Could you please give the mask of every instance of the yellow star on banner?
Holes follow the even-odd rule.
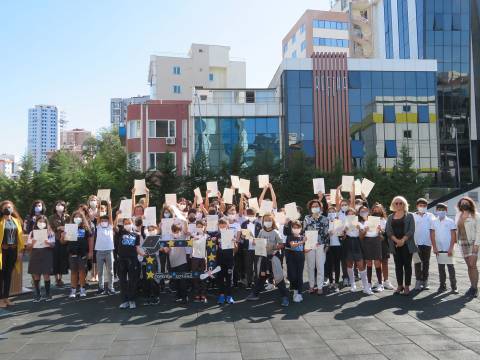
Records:
[[[187,240],[187,245],[188,247],[192,247],[193,245],[193,241],[194,240],[191,239]]]
[[[148,256],[146,259],[147,264],[153,264],[154,262],[154,258],[152,256]]]
[[[171,241],[168,241],[168,246],[170,247],[174,247],[175,242],[173,240],[169,240]]]
[[[154,273],[151,271],[150,271],[146,273],[147,277],[147,279],[153,279],[154,277]]]
[[[215,259],[215,255],[211,254],[209,255],[208,256],[208,261],[214,261]]]
[[[213,240],[208,240],[207,245],[208,248],[212,248],[214,247],[214,243]]]

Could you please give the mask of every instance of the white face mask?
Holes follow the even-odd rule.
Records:
[[[320,212],[320,208],[318,207],[313,207],[311,208],[312,214],[319,214]]]
[[[171,214],[170,213],[166,213],[165,211],[164,216],[164,218],[170,218],[171,216]]]
[[[185,211],[186,205],[184,204],[180,204],[178,207],[179,209],[183,211],[184,209]]]
[[[336,213],[328,213],[328,216],[329,220],[333,221],[334,220],[336,219]]]
[[[360,212],[360,216],[364,219],[367,219],[368,215],[368,212]]]
[[[60,205],[56,206],[56,211],[60,213],[63,213],[64,209],[64,207]]]
[[[93,210],[94,209],[97,207],[97,201],[92,201],[90,202],[90,206]]]
[[[38,229],[45,229],[46,227],[46,223],[42,222],[38,222],[37,225]]]
[[[300,229],[294,228],[296,229],[292,229],[292,233],[296,236],[300,235],[301,231],[301,229]]]
[[[78,225],[80,225],[82,222],[82,218],[76,217],[74,219],[74,223]]]
[[[265,221],[264,223],[264,227],[267,228],[271,228],[272,226],[272,222],[270,221]]]
[[[233,220],[232,221],[236,219],[236,214],[228,214],[228,216],[229,220]]]
[[[420,207],[417,207],[418,212],[422,214],[424,214],[426,211],[426,207],[422,206],[418,206]]]
[[[133,229],[133,224],[125,224],[124,227],[125,230],[129,232],[131,232]]]
[[[342,205],[341,208],[342,211],[345,212],[348,210],[348,205]]]
[[[102,227],[104,228],[108,227],[109,223],[105,221],[102,221],[101,224]]]
[[[196,228],[197,233],[199,234],[203,234],[204,232],[203,228]]]
[[[105,211],[101,211],[100,214],[100,216],[105,216],[106,214],[106,212]]]
[[[252,223],[257,219],[254,217],[247,217],[247,220]]]

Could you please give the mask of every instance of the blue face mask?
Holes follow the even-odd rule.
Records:
[[[36,207],[35,205],[35,213],[37,213],[37,214],[41,212],[42,211],[42,207],[41,205],[37,205]]]
[[[437,211],[436,214],[437,215],[439,219],[444,219],[446,216],[446,211],[440,210],[442,211]]]
[[[334,220],[336,219],[337,214],[335,213],[328,213],[328,216],[329,220],[333,221]]]

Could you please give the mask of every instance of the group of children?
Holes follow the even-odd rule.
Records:
[[[248,206],[249,193],[238,195],[237,204],[226,204],[220,193],[213,197],[208,193],[204,200],[197,197],[193,203],[181,198],[176,205],[162,205],[159,224],[144,226],[145,210],[148,205],[148,195],[132,206],[132,217],[126,217],[117,209],[114,220],[110,202],[102,202],[93,195],[69,216],[64,201],[57,201],[54,215],[47,220],[43,201],[35,202],[25,225],[28,232],[27,248],[31,250],[28,272],[32,275],[34,287],[34,301],[51,300],[50,275],[55,275],[58,287],[62,285],[61,275],[70,269],[71,279],[70,299],[87,296],[86,289],[87,271],[93,261],[98,272],[98,295],[116,294],[113,277],[118,276],[121,300],[120,308],[135,308],[137,295],[142,294],[148,304],[157,304],[161,293],[169,291],[175,292],[177,301],[187,302],[191,296],[195,302],[207,302],[207,293],[216,288],[216,300],[218,304],[234,304],[233,288],[241,286],[251,291],[246,300],[257,301],[262,291],[278,288],[282,306],[288,306],[291,298],[296,303],[303,301],[304,269],[306,265],[308,280],[308,294],[320,294],[338,291],[348,285],[351,291],[357,291],[356,281],[361,280],[363,293],[368,294],[394,288],[388,278],[389,240],[386,235],[387,216],[384,207],[377,203],[369,206],[365,197],[356,198],[353,189],[349,200],[342,198],[340,186],[334,200],[321,193],[307,204],[307,213],[303,220],[286,218],[284,209],[278,207],[273,187],[268,183],[258,200],[260,208],[267,192],[270,191],[274,211],[260,215],[259,209]],[[415,241],[418,247],[418,256],[414,255],[416,282],[416,290],[428,289],[429,260],[432,249],[439,259],[440,291],[446,291],[445,264],[448,269],[452,291],[457,292],[452,256],[456,239],[455,222],[446,216],[446,204],[438,204],[435,210],[436,216],[426,212],[427,201],[419,198],[415,215]],[[169,242],[151,252],[142,246],[147,238],[158,235]],[[35,230],[48,229],[48,236],[42,247],[36,246]],[[65,228],[66,223],[77,224],[78,230],[76,239],[67,239]],[[207,217],[218,216],[218,228],[207,230]],[[210,244],[211,252],[200,251],[193,243]],[[228,245],[222,238],[229,229],[233,234],[233,241]],[[306,234],[313,231],[317,234],[313,247]],[[375,228],[370,228],[369,216],[380,219]],[[255,252],[260,241],[266,249],[265,253]],[[39,283],[44,276],[45,294],[41,295]],[[187,246],[174,246],[176,240],[188,241]],[[218,272],[208,266],[213,261],[219,268]],[[376,284],[372,285],[373,266],[376,273]],[[171,225],[166,229],[165,222]]]

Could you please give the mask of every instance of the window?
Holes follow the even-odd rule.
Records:
[[[209,81],[213,81],[214,79],[214,74],[213,73],[209,73]]]
[[[397,156],[397,152],[396,141],[394,140],[385,140],[385,152],[384,157],[387,158],[396,158]]]
[[[334,29],[341,30],[347,30],[348,28],[348,23],[346,22],[335,21],[323,20],[313,20],[313,27],[316,28]]]
[[[429,109],[428,105],[418,105],[418,122],[421,123],[429,123]]]
[[[386,123],[395,123],[395,107],[392,105],[384,105],[383,114],[385,124]]]
[[[246,91],[246,103],[254,103],[255,101],[255,92],[253,91]]]
[[[403,112],[410,112],[411,110],[411,106],[409,105],[403,105]]]
[[[439,31],[444,30],[443,22],[444,18],[443,14],[441,13],[436,13],[434,17],[434,27],[433,27],[435,31]]]
[[[137,152],[133,152],[128,154],[128,165],[134,169],[139,170],[141,170],[141,154]]]
[[[300,33],[304,33],[305,31],[305,24],[302,24],[300,28]]]
[[[292,52],[292,58],[297,58],[297,54],[296,50]]]
[[[412,138],[412,130],[404,130],[403,133],[404,138]]]
[[[188,124],[187,120],[182,120],[182,148],[187,148],[188,144]]]
[[[174,85],[173,87],[173,91],[174,93],[179,94],[181,93],[181,89],[180,85]]]
[[[349,45],[348,40],[344,39],[325,38],[315,37],[313,39],[313,45],[316,46],[320,46],[341,47],[348,47]]]
[[[150,120],[149,125],[148,134],[149,138],[159,138],[176,137],[176,120]]]
[[[177,75],[180,75],[181,71],[180,72],[180,67],[178,66],[174,66],[173,69],[173,73]]]
[[[288,48],[288,44],[284,44],[283,47],[283,53],[286,53]]]
[[[149,153],[149,160],[148,169],[151,170],[156,169],[160,169],[165,162],[167,161],[169,156],[174,166],[176,166],[176,154],[174,153]]]
[[[293,45],[294,43],[295,45],[296,40],[296,36],[294,33],[291,40]]]
[[[385,38],[385,49],[386,53],[385,54],[387,59],[392,59],[393,57],[393,40],[392,25],[391,4],[391,0],[385,0],[384,2],[384,6]]]
[[[407,0],[397,0],[398,23],[399,43],[399,54],[400,59],[410,59],[409,38],[409,28],[408,5]]]
[[[304,51],[306,48],[306,41],[304,40],[301,44],[301,51]]]
[[[351,143],[351,149],[352,157],[355,158],[363,158],[364,156],[364,146],[363,141],[359,140],[352,140]]]
[[[140,120],[129,120],[128,123],[127,138],[131,139],[134,138],[139,138],[141,133],[140,124]]]

